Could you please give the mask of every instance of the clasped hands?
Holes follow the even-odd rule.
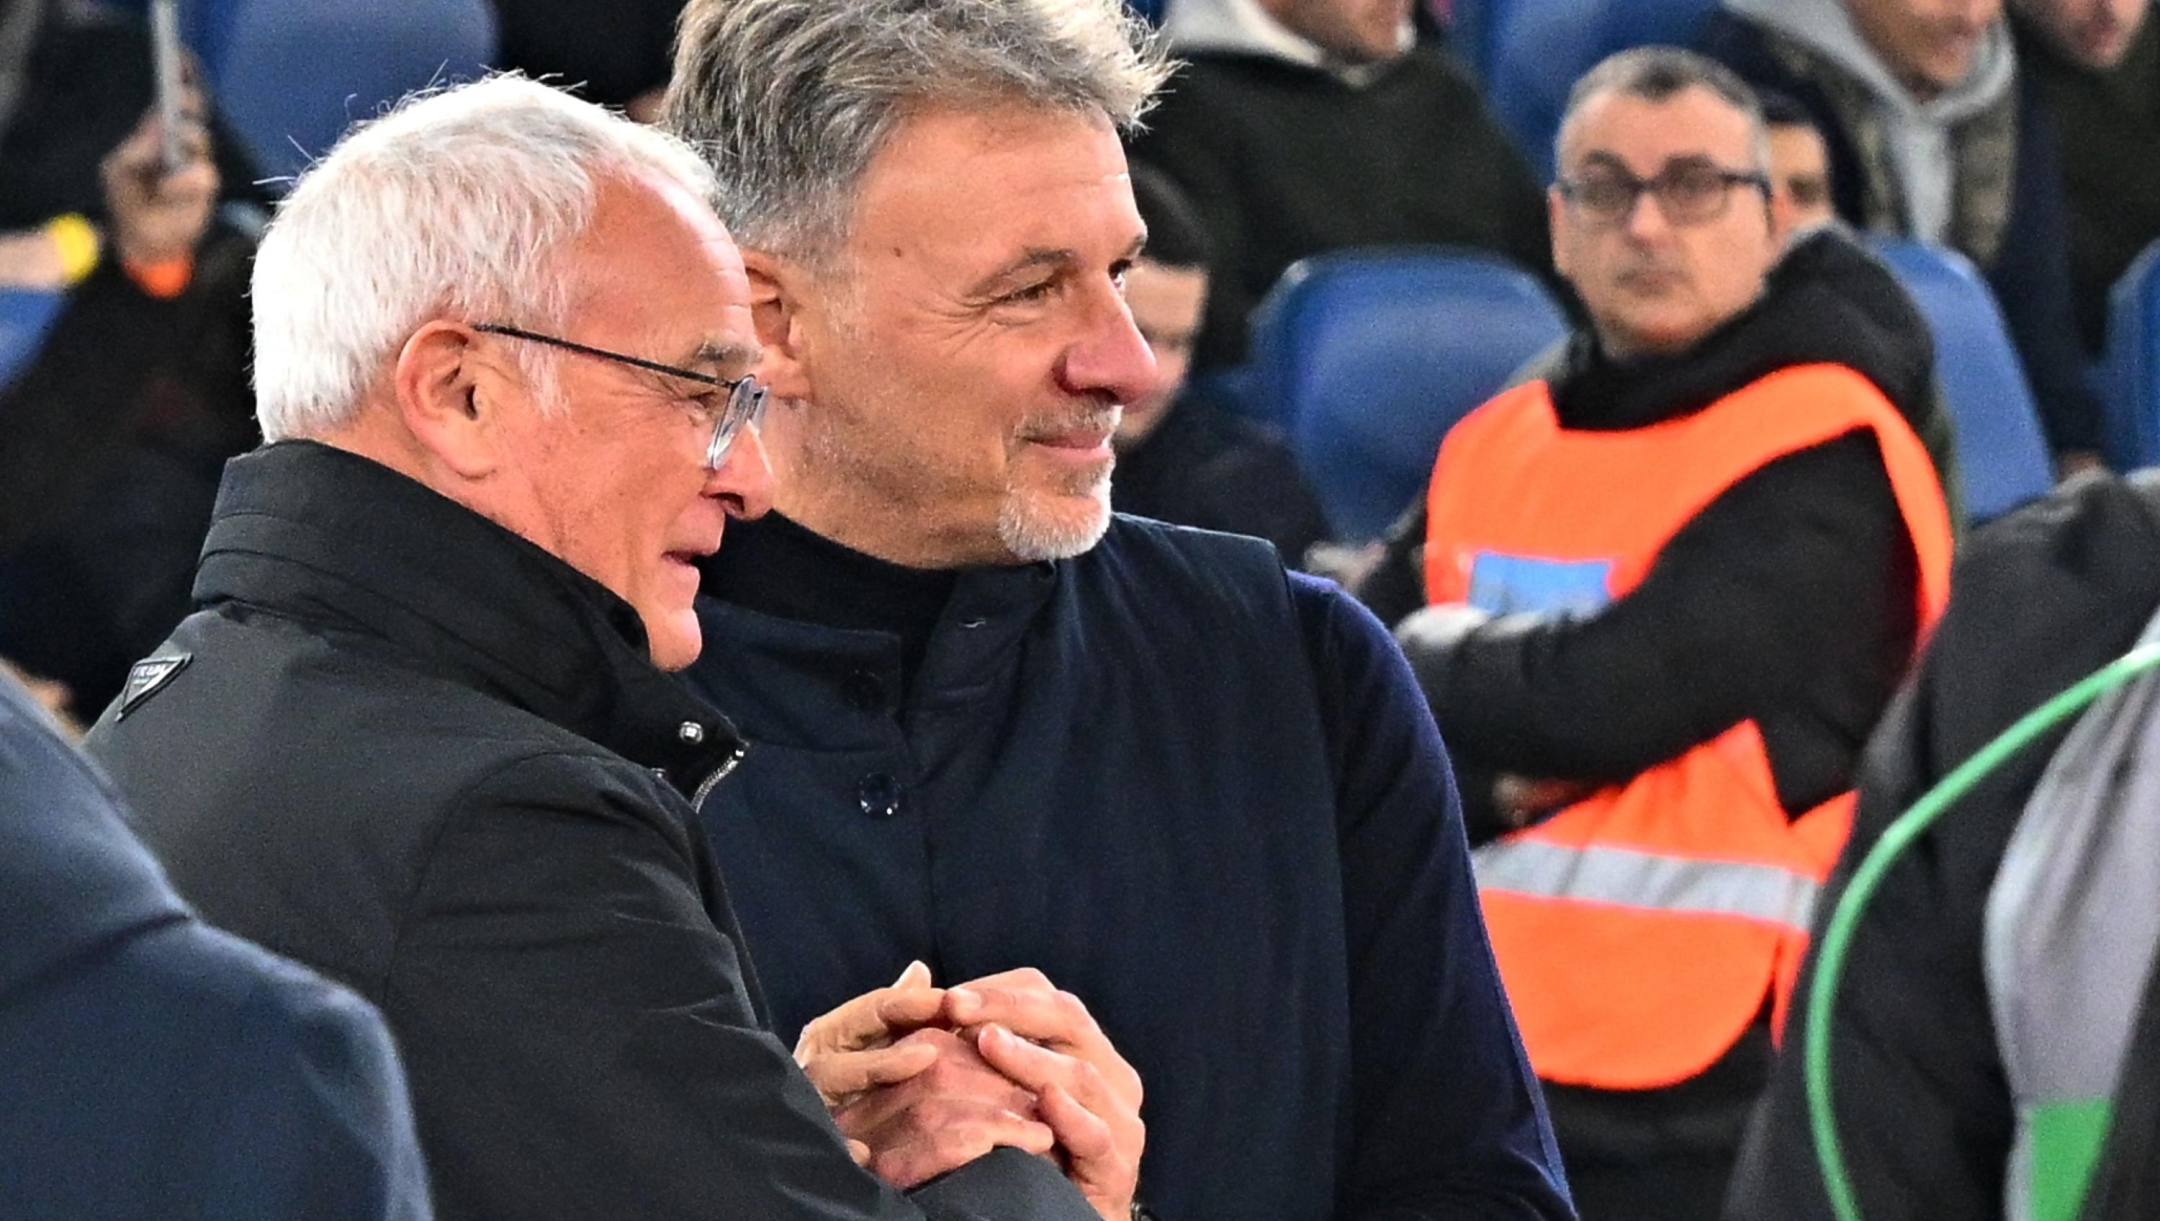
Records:
[[[1130,1211],[1144,1139],[1141,1081],[1079,1001],[1032,968],[1007,972],[948,988],[933,987],[929,970],[918,961],[890,986],[857,997],[806,1026],[794,1055],[827,1103],[858,1162],[898,1188],[909,1188],[961,1166],[1003,1144],[1056,1159],[1082,1194],[1109,1221],[1125,1221]]]

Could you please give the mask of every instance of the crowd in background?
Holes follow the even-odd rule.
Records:
[[[1983,635],[2056,665],[2044,625],[1996,622],[2006,604],[2072,583],[2109,611],[2109,644],[2137,641],[2151,612],[2147,551],[2068,576],[2003,571],[2068,536],[2160,534],[2149,485],[2103,480],[2106,421],[2095,383],[2114,285],[2160,233],[2160,32],[2144,0],[1726,0],[1704,8],[1690,48],[1624,52],[1576,84],[1553,148],[1531,148],[1497,116],[1457,21],[1465,0],[1171,0],[1148,11],[1179,67],[1125,152],[1148,241],[1123,275],[1129,319],[1154,352],[1148,385],[1124,404],[1111,497],[1121,513],[1269,540],[1286,565],[1337,579],[1393,632],[1450,754],[1497,959],[1582,1217],[1827,1217],[1785,1039],[1817,894],[1835,894],[1846,828],[1871,843],[1899,806],[2043,690],[1961,708],[1957,676],[1993,665]],[[189,68],[176,132],[159,120],[144,14],[123,0],[0,0],[0,296],[22,305],[0,357],[0,660],[76,729],[171,673],[138,667],[202,597],[196,567],[227,461],[258,447],[247,287],[254,251],[285,184],[266,182],[203,71]],[[1425,246],[1478,250],[1528,271],[1560,304],[1572,328],[1430,455],[1432,481],[1383,540],[1348,538],[1332,527],[1286,439],[1250,417],[1251,317],[1293,264],[1331,251]],[[1890,1216],[2028,1216],[2001,1169],[2033,1142],[2015,1052],[1949,1056],[1910,1014],[1975,1045],[1989,1043],[1986,898],[2038,770],[2008,788],[1972,860],[1908,882],[1900,943],[1877,950],[1854,990],[1878,1017],[1847,1061],[1870,1081],[1857,1131],[1892,1129],[1891,1109],[1918,1115],[1924,1147],[1906,1158],[1884,1134],[1861,1171]],[[1950,600],[1952,551],[1966,539],[1952,423],[1927,322],[1866,239],[1912,237],[1969,258],[1995,295],[2065,499],[1975,543],[1987,602]],[[680,0],[611,4],[495,0],[497,67],[518,70],[648,122],[662,122]],[[754,571],[829,574],[838,588],[928,612],[898,676],[857,683],[858,712],[908,692],[952,587],[849,566],[776,517],[705,569],[706,593],[761,615],[791,617],[808,602],[758,601]],[[1610,917],[1578,886],[1617,852],[1709,889],[1724,908]],[[816,919],[766,880],[737,888],[751,940]],[[2134,1151],[2100,1144],[2087,1157],[2097,1200],[2135,1216]],[[801,982],[825,967],[771,954],[785,1024],[805,1026],[832,1000]],[[722,706],[763,698],[711,662],[690,681]],[[1696,964],[1663,1000],[1615,997],[1681,959]],[[1806,902],[1734,898],[1769,872]],[[1882,1066],[1935,1055],[1932,1091]],[[382,1035],[356,1020],[338,1027],[370,1064]],[[748,820],[736,786],[708,817]],[[1625,503],[1594,504],[1584,489],[1639,488]],[[1899,976],[1899,962],[1945,987],[1934,997]],[[2125,999],[2118,1060],[2139,1011]]]

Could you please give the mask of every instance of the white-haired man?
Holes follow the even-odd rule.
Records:
[[[298,184],[263,243],[254,276],[259,419],[271,445],[229,466],[194,591],[199,608],[132,676],[91,737],[182,893],[211,919],[323,970],[381,1005],[403,1050],[440,1217],[842,1219],[1003,1216],[1091,1220],[1126,1202],[1083,1197],[1048,1160],[991,1147],[1066,1148],[1074,1177],[1115,1183],[1087,1154],[1090,1132],[1059,1092],[1077,1061],[997,1034],[879,1062],[886,1078],[915,1075],[929,1099],[846,1146],[817,1091],[772,1035],[691,807],[744,752],[729,722],[665,677],[699,653],[695,563],[719,547],[728,520],[764,511],[771,481],[756,429],[763,391],[747,374],[759,354],[741,260],[710,208],[712,174],[681,143],[520,78],[499,78],[411,103],[350,136]],[[911,992],[898,1003],[873,993],[834,1020],[923,1019],[947,1000]],[[851,1153],[910,1183],[955,1171],[908,1200],[859,1168]],[[1015,1111],[1007,1076],[1046,1100]]]
[[[705,572],[707,656],[686,674],[759,744],[739,777],[702,803],[782,1032],[919,959],[940,979],[1032,983],[1012,970],[1036,966],[1072,995],[1044,1007],[1092,1011],[1147,1084],[1141,1197],[1169,1220],[1552,1218],[1569,1214],[1556,1155],[1486,947],[1444,755],[1412,679],[1382,626],[1331,586],[1290,574],[1265,543],[1111,516],[1107,496],[1120,406],[1152,388],[1153,363],[1122,297],[1122,277],[1144,240],[1119,141],[1163,76],[1112,0],[695,0],[685,11],[669,120],[717,161],[725,220],[742,240],[774,411],[777,513],[738,533]]]

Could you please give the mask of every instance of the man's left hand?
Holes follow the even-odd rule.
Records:
[[[1108,1221],[1127,1221],[1136,1187],[1146,1130],[1139,1114],[1144,1093],[1139,1074],[1124,1060],[1077,997],[1058,990],[1041,972],[1026,968],[968,982],[947,992],[946,1017],[974,1035],[984,1061],[1036,1096],[1041,1119],[1050,1126],[1067,1158],[1070,1178]]]

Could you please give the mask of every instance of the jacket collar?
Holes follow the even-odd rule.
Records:
[[[480,515],[371,460],[311,441],[280,442],[233,460],[226,469],[193,593],[199,607],[236,603],[366,637],[395,660],[502,700],[658,772],[689,796],[730,770],[745,748],[733,725],[650,663],[642,621],[625,601],[550,553]]]

